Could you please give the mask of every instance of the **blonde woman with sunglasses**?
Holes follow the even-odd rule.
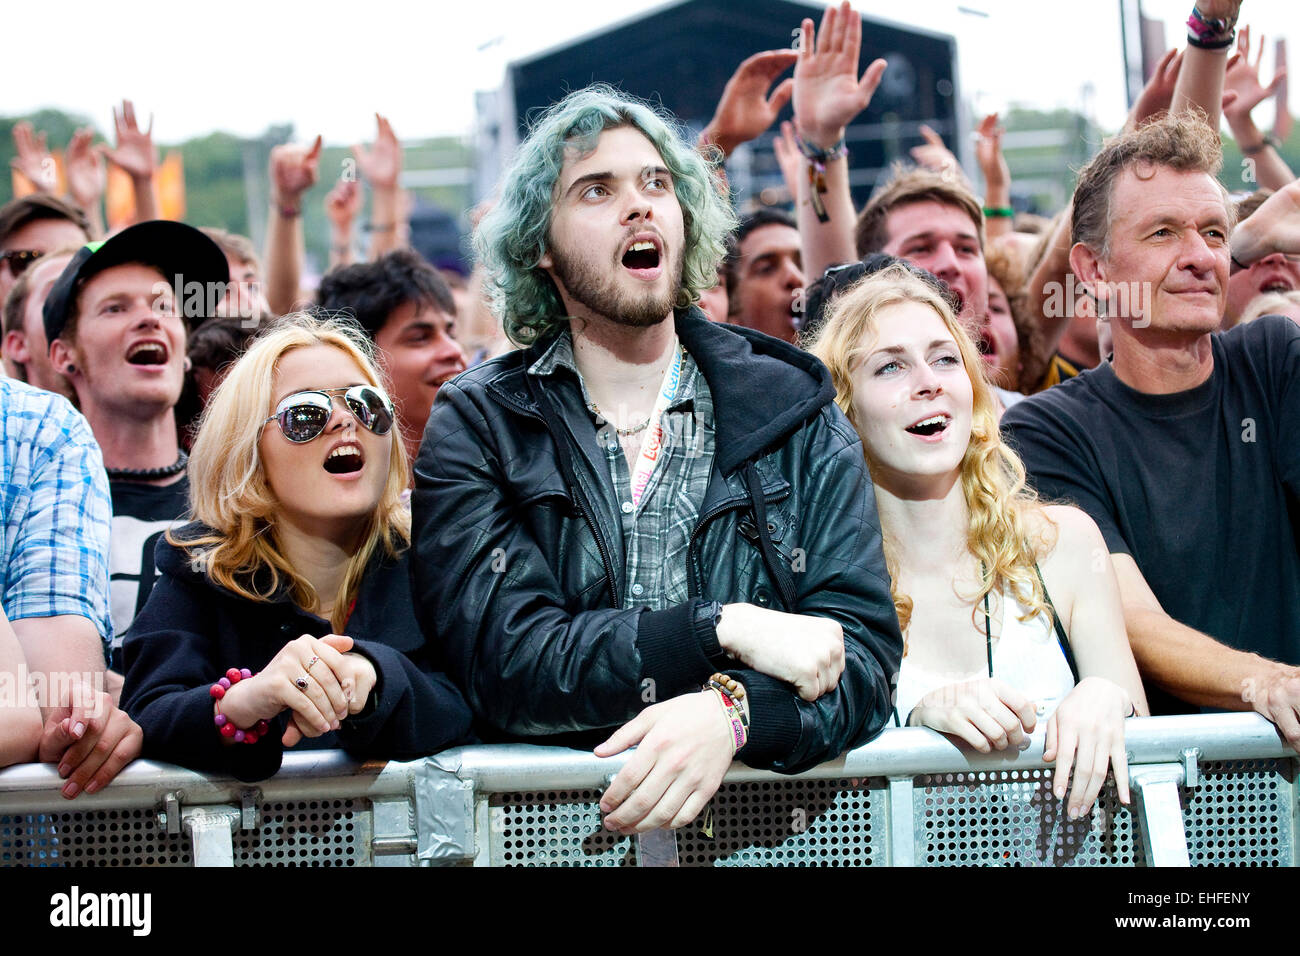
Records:
[[[124,705],[144,731],[144,756],[251,780],[272,775],[279,767],[284,746],[343,748],[359,756],[405,759],[426,755],[467,737],[470,715],[457,690],[432,666],[429,648],[415,619],[408,581],[409,512],[401,500],[409,468],[392,407],[363,336],[346,324],[294,314],[256,338],[210,399],[189,462],[193,522],[158,542],[159,579],[126,638]]]

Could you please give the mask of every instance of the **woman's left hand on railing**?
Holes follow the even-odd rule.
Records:
[[[1052,788],[1057,799],[1063,799],[1073,766],[1073,780],[1069,793],[1068,814],[1071,820],[1081,817],[1091,809],[1106,778],[1108,767],[1113,768],[1119,800],[1127,806],[1130,797],[1124,727],[1125,718],[1132,712],[1132,702],[1128,693],[1116,683],[1100,677],[1089,677],[1083,679],[1065,698],[1048,721],[1044,754],[1045,761],[1057,763]]]

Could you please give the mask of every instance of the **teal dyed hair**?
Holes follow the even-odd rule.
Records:
[[[533,123],[528,138],[520,145],[503,182],[497,204],[483,217],[474,235],[475,251],[487,270],[486,290],[510,340],[525,347],[565,320],[565,307],[552,280],[538,265],[547,250],[555,188],[568,150],[593,151],[600,133],[610,128],[635,127],[652,142],[671,174],[683,214],[685,237],[682,284],[674,306],[688,307],[717,282],[717,268],[725,253],[725,238],[736,226],[735,216],[706,159],[690,145],[675,120],[647,104],[602,84],[576,91],[551,107]]]

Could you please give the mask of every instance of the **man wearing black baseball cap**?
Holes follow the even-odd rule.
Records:
[[[186,318],[205,319],[203,303],[217,303],[224,296],[229,277],[225,256],[212,240],[183,223],[155,220],[133,225],[108,239],[79,248],[51,289],[42,311],[52,365],[68,378],[102,451],[109,478],[114,513],[110,551],[111,616],[117,645],[153,586],[153,548],[156,538],[188,511],[188,483],[185,477],[186,456],[180,449],[174,410],[182,392],[186,363]]]

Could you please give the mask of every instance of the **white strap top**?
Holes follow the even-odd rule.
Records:
[[[1014,596],[1003,591],[1004,607],[1002,633],[993,646],[993,676],[1018,689],[1034,701],[1040,720],[1050,715],[1074,686],[1073,676],[1046,611],[1026,621],[1019,620],[1027,610]],[[923,697],[940,687],[988,676],[984,670],[970,673],[930,670],[917,666],[909,655],[902,660],[895,698],[899,721],[905,726],[911,712]]]

